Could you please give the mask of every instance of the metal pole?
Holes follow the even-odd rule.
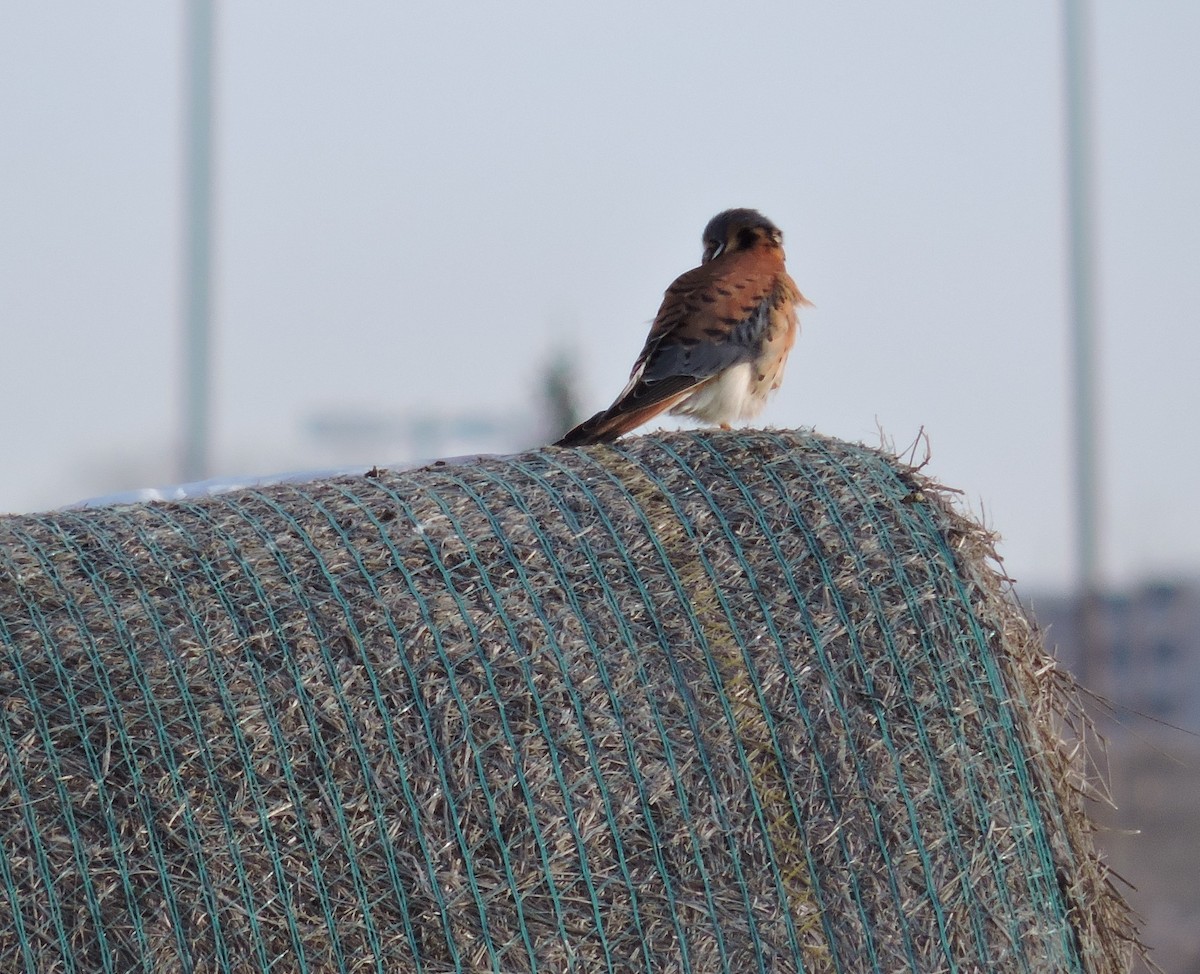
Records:
[[[1091,36],[1088,0],[1063,0],[1063,20],[1065,81],[1067,192],[1073,408],[1073,436],[1076,582],[1079,601],[1080,679],[1094,684],[1104,676],[1104,666],[1100,592],[1099,535],[1099,483],[1097,451],[1097,350],[1095,334],[1094,176],[1093,164],[1090,45]]]
[[[185,204],[184,257],[184,373],[183,438],[180,475],[184,482],[204,479],[209,473],[211,401],[211,311],[212,101],[212,63],[213,15],[212,0],[187,0],[187,58],[184,181]]]

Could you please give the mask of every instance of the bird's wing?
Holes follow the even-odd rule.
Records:
[[[771,324],[771,310],[783,301],[793,301],[799,296],[778,259],[763,260],[760,254],[753,251],[729,255],[731,259],[703,265],[682,275],[668,288],[645,345],[632,370],[630,380],[610,408],[614,410],[623,405],[637,410],[657,401],[678,401],[679,393],[691,390],[736,364],[754,359]]]

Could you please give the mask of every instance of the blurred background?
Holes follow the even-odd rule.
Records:
[[[36,511],[142,486],[517,450],[555,438],[571,416],[604,407],[622,386],[667,283],[700,260],[700,229],[721,208],[756,206],[785,230],[791,273],[812,302],[785,384],[761,421],[907,450],[923,430],[933,451],[926,471],[964,492],[964,502],[1001,535],[1005,567],[1069,665],[1113,705],[1096,709],[1109,744],[1114,804],[1102,839],[1146,921],[1145,938],[1168,971],[1200,971],[1200,745],[1164,722],[1200,731],[1200,520],[1193,515],[1200,469],[1191,426],[1200,409],[1200,97],[1200,6],[1188,0],[1074,3],[996,4],[563,4],[191,3],[3,5],[0,21],[0,511]],[[1074,370],[1081,301],[1094,337],[1082,357],[1096,365],[1088,463],[1079,466]],[[1094,508],[1090,541],[1080,546],[1080,501]]]

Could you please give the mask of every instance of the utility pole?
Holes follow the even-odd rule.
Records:
[[[1075,567],[1080,647],[1080,681],[1101,692],[1107,676],[1107,648],[1103,630],[1099,544],[1099,475],[1097,433],[1097,366],[1094,228],[1095,201],[1093,160],[1089,0],[1063,0],[1063,22],[1066,134],[1066,166],[1070,302],[1074,528],[1075,536]]]
[[[185,205],[184,256],[183,428],[180,473],[182,482],[202,480],[209,475],[211,404],[212,152],[213,81],[212,74],[213,0],[186,0],[186,64],[184,188]]]

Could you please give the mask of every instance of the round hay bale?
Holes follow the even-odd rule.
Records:
[[[516,456],[241,491],[199,500],[0,518],[0,896],[0,969],[35,971],[603,972],[1124,971],[1136,933],[1091,844],[1080,755],[1059,736],[1069,687],[1004,589],[987,532],[955,512],[939,488],[890,456],[805,432],[666,433],[578,451],[550,448]]]

